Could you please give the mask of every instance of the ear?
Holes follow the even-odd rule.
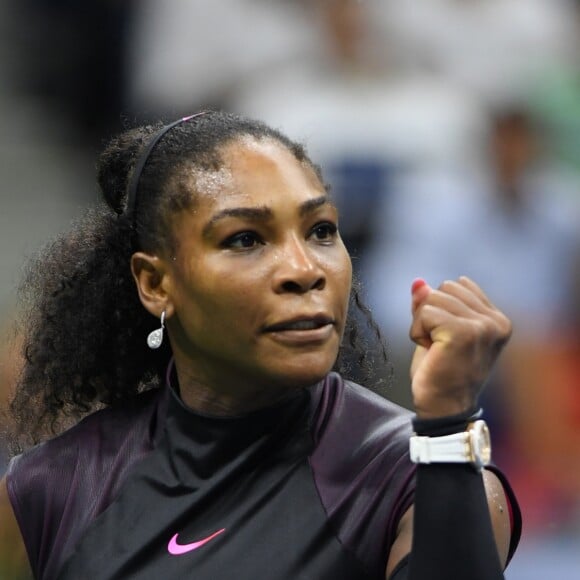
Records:
[[[137,288],[141,302],[147,311],[159,319],[162,312],[165,311],[168,319],[173,313],[173,306],[170,294],[170,278],[166,262],[161,258],[142,252],[137,252],[131,256],[131,269]]]

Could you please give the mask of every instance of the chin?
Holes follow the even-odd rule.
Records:
[[[279,369],[277,376],[277,381],[287,387],[298,388],[302,388],[310,386],[322,380],[332,369],[333,363],[312,365],[304,363],[284,369]]]

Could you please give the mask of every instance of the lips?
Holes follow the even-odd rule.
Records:
[[[316,315],[312,316],[302,316],[291,319],[270,325],[265,328],[265,332],[297,331],[308,331],[315,330],[334,323],[332,318],[325,315]]]

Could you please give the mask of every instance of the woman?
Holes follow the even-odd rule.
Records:
[[[104,406],[70,429],[15,458],[0,488],[0,500],[11,528],[21,534],[35,578],[67,580],[129,578],[411,578],[499,578],[518,541],[520,520],[517,504],[499,470],[481,470],[484,459],[453,453],[453,440],[477,419],[477,394],[510,330],[509,320],[493,306],[475,283],[465,278],[433,289],[420,280],[413,285],[411,338],[418,344],[411,374],[416,417],[336,373],[348,344],[356,347],[357,331],[348,320],[349,306],[359,302],[351,286],[351,262],[337,231],[338,216],[318,171],[300,146],[260,123],[221,113],[205,112],[162,127],[134,129],[114,140],[100,157],[99,183],[109,208],[92,215],[42,257],[26,284],[35,291],[27,320],[26,361],[13,407],[26,431],[38,439],[46,425]],[[440,443],[450,446],[447,456],[436,449]]]

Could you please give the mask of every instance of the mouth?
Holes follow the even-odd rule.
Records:
[[[334,319],[325,315],[316,315],[312,316],[301,316],[267,326],[264,331],[272,333],[278,332],[299,331],[314,331],[326,327],[335,323]]]
[[[329,316],[323,315],[316,315],[312,316],[301,316],[276,323],[265,328],[264,333],[276,342],[286,347],[295,348],[319,348],[323,345],[327,344],[335,335],[335,320]]]

